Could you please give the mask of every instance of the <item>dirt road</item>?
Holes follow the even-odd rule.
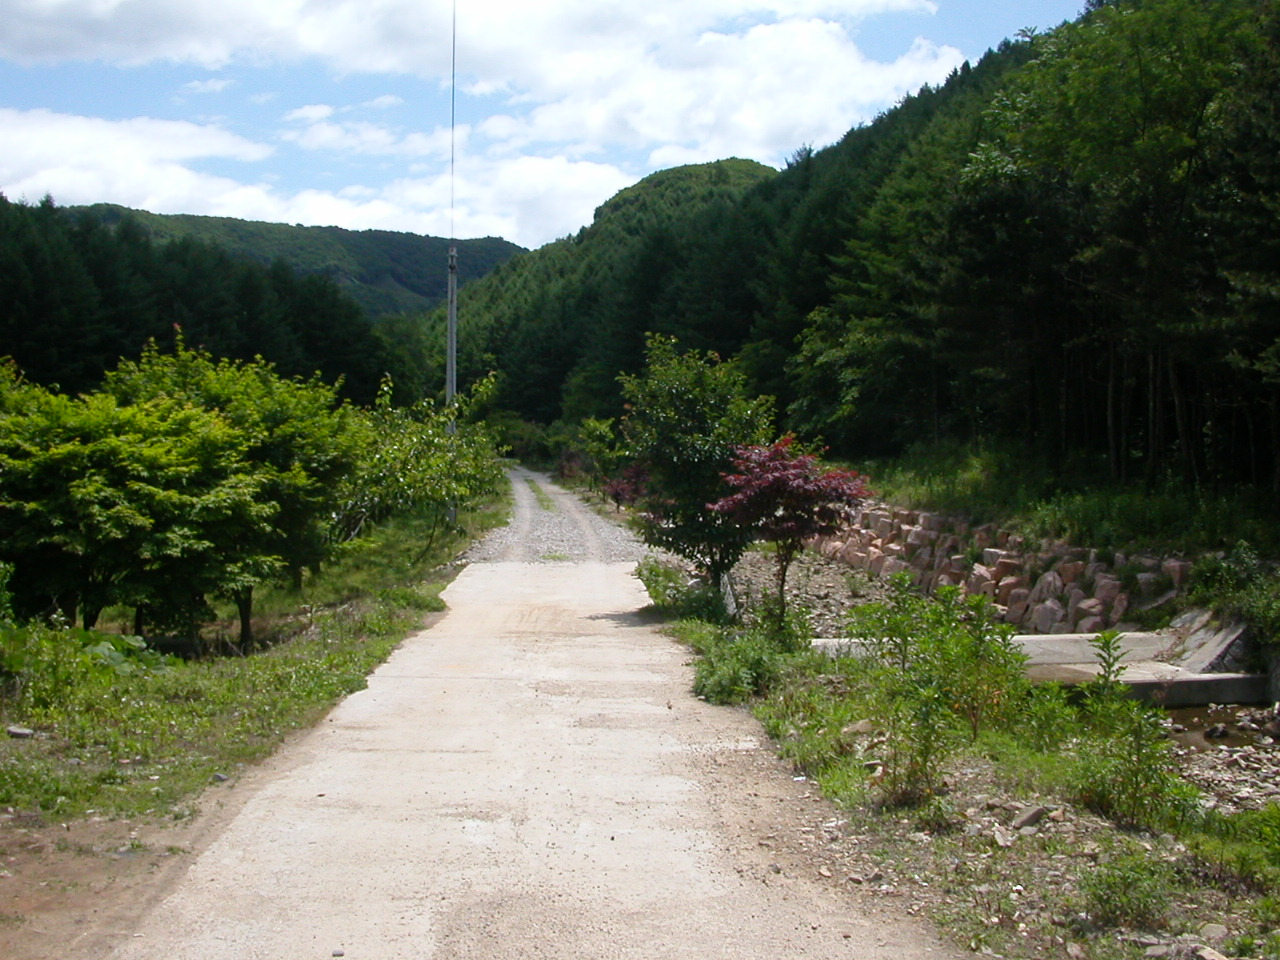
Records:
[[[919,924],[878,914],[875,900],[810,858],[826,832],[839,833],[835,812],[779,767],[746,713],[707,705],[690,695],[687,655],[640,613],[647,600],[631,571],[637,546],[542,478],[539,499],[521,474],[514,479],[518,505],[512,524],[482,545],[445,595],[450,611],[436,625],[406,641],[361,692],[347,699],[313,732],[297,740],[239,785],[249,798],[140,923],[117,931],[106,953],[113,960],[287,960],[344,956],[352,960],[572,958],[888,958],[959,957]]]

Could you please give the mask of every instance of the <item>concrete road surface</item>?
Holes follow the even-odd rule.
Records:
[[[640,613],[647,600],[624,555],[636,545],[543,478],[534,478],[553,497],[551,509],[538,505],[522,472],[513,483],[518,499],[514,522],[485,545],[445,594],[450,612],[435,626],[408,639],[360,692],[236,788],[253,791],[224,831],[202,851],[179,884],[108,954],[114,960],[370,960],[604,958],[888,958],[960,957],[920,923],[884,915],[869,895],[766,847],[760,837],[778,835],[769,818],[799,806],[818,821],[832,813],[781,770],[762,741],[757,723],[742,711],[709,706],[691,696],[688,655]]]

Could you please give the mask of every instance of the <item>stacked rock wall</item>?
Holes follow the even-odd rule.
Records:
[[[1191,565],[1186,559],[1115,555],[1104,562],[1096,551],[1059,543],[1031,546],[1021,537],[992,525],[972,526],[963,519],[876,504],[864,506],[850,526],[813,544],[819,552],[883,579],[898,573],[908,574],[918,588],[930,594],[941,586],[958,586],[968,593],[988,594],[999,607],[1005,620],[1030,633],[1092,633],[1122,624],[1129,609],[1153,607],[1173,597],[1187,583]]]

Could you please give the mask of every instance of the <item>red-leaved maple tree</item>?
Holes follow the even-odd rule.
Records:
[[[807,539],[835,532],[840,521],[871,494],[864,477],[854,471],[823,467],[815,455],[795,451],[795,437],[789,435],[772,444],[737,447],[733,461],[736,472],[723,474],[724,481],[737,491],[707,506],[709,510],[725,515],[741,525],[754,529],[758,537],[776,545],[778,617],[783,617],[786,611],[785,586],[788,569]]]

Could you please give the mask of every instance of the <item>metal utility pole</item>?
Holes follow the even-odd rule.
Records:
[[[450,436],[455,435],[457,430],[455,403],[457,387],[457,259],[455,213],[456,119],[457,5],[457,1],[453,0],[452,9],[451,39],[450,120],[450,161],[449,170],[450,192],[450,242],[448,256],[448,305],[446,347],[446,381],[445,390],[449,419],[447,429]],[[447,521],[453,527],[457,522],[457,503],[451,500],[447,510]]]
[[[451,240],[448,257],[448,308],[446,354],[446,383],[445,387],[446,405],[451,408],[454,403],[457,390],[457,253],[456,244]],[[450,433],[454,431],[456,423],[450,420]]]

